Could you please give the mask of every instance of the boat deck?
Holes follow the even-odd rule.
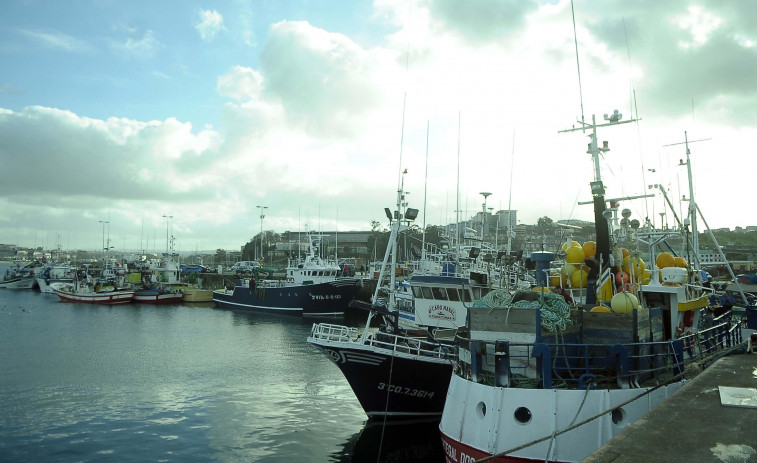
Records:
[[[674,461],[740,461],[757,462],[757,408],[747,408],[740,406],[727,406],[722,404],[719,387],[746,388],[757,389],[757,353],[727,356],[718,360],[657,408],[611,440],[587,458],[583,463],[658,463]],[[753,405],[757,405],[753,390],[751,392],[752,400],[744,399]],[[743,394],[736,394],[737,398],[745,399]]]

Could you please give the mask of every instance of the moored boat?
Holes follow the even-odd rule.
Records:
[[[66,264],[47,265],[37,277],[37,282],[40,292],[45,293],[54,294],[54,291],[51,285],[58,283],[67,284],[73,283],[76,275],[77,269]]]
[[[155,304],[168,304],[177,303],[182,301],[183,295],[180,291],[158,287],[153,288],[147,288],[135,290],[132,298],[133,302]]]
[[[580,128],[591,132],[589,150],[595,162],[595,178],[592,186],[597,242],[593,265],[600,269],[596,292],[592,286],[574,293],[570,306],[564,296],[545,292],[536,299],[522,302],[504,297],[491,307],[482,300],[469,310],[468,330],[457,337],[458,360],[447,394],[440,429],[447,461],[538,461],[579,462],[679,390],[685,382],[722,355],[746,349],[739,323],[729,311],[717,317],[708,302],[708,289],[701,283],[702,271],[688,263],[681,267],[663,262],[674,257],[658,250],[673,235],[686,235],[688,228],[658,231],[631,219],[631,210],[623,210],[620,227],[611,231],[608,223],[613,211],[607,211],[597,156],[609,148],[597,146],[596,129],[601,126],[593,122]],[[621,271],[621,265],[609,266],[609,262],[623,263],[622,245],[629,246],[630,272]],[[654,265],[646,279],[641,256],[646,251]],[[612,295],[603,301],[603,287],[609,280]],[[692,189],[689,197],[690,211],[697,211]],[[684,237],[683,242],[698,256],[697,244],[690,245]],[[607,125],[617,124],[620,118],[617,112]],[[612,281],[619,282],[614,294]],[[691,176],[687,145],[687,165]],[[689,218],[695,223],[695,212]]]
[[[17,266],[11,269],[7,269],[2,281],[0,281],[0,288],[13,289],[31,289],[38,285],[37,284],[35,273],[36,267],[32,263],[23,267]]]
[[[134,290],[128,289],[114,289],[103,291],[96,291],[86,285],[81,286],[73,285],[64,285],[60,286],[56,285],[52,288],[62,301],[67,302],[98,304],[105,304],[109,305],[130,303],[134,294]]]
[[[181,289],[182,295],[182,302],[213,302],[213,290],[209,289],[191,288]]]
[[[225,288],[213,291],[213,301],[220,307],[235,309],[284,313],[309,316],[330,316],[343,315],[349,304],[359,290],[361,281],[356,278],[339,276],[341,271],[336,262],[324,259],[319,255],[324,236],[308,234],[308,250],[304,259],[291,260],[286,268],[286,280],[278,280],[259,278],[238,278],[233,289]]]
[[[352,306],[370,311],[364,329],[324,323],[314,324],[307,341],[324,352],[341,370],[368,417],[397,419],[428,418],[440,419],[455,357],[450,335],[466,320],[466,305],[481,297],[488,291],[488,287],[474,283],[471,278],[457,275],[451,262],[438,266],[442,273],[435,275],[415,275],[401,282],[396,282],[397,243],[399,235],[417,215],[417,209],[403,209],[404,193],[401,185],[397,197],[397,206],[385,255],[379,271],[378,280],[382,281],[385,275],[389,274],[389,286],[377,287],[371,302],[353,301]],[[383,317],[383,323],[378,328],[370,326],[375,317]]]

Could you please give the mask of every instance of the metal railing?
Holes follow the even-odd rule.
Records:
[[[424,337],[411,336],[384,332],[379,330],[366,330],[358,328],[324,323],[316,323],[311,327],[310,339],[330,343],[354,343],[381,349],[385,349],[397,353],[401,353],[432,358],[445,359],[453,362],[456,358],[454,345],[431,340]]]
[[[703,367],[743,343],[739,325],[731,322],[729,316],[716,319],[714,325],[697,333],[666,341],[617,344],[556,343],[516,343],[503,340],[493,341],[481,341],[458,338],[459,359],[455,373],[471,381],[494,386],[582,389],[589,387],[621,388],[639,387],[646,383],[655,384],[662,380],[683,374],[689,364],[696,363]]]

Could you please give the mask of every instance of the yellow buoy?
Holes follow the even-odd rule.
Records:
[[[625,248],[621,248],[622,256],[625,257],[629,256],[630,254],[630,252]]]
[[[677,267],[684,268],[688,266],[688,263],[686,259],[680,256],[676,256],[675,258],[674,256],[674,263],[675,267]]]
[[[557,287],[561,287],[562,285],[561,276],[559,275],[550,275],[549,280],[549,282],[550,286]]]
[[[666,251],[661,253],[656,256],[655,262],[656,266],[661,269],[663,268],[675,266],[675,258],[671,253]]]
[[[582,247],[584,254],[587,259],[594,257],[596,254],[596,242],[592,241],[587,241]]]
[[[536,287],[532,289],[532,292],[536,292],[551,293],[552,291],[547,287]]]
[[[645,270],[642,272],[641,283],[645,285],[646,285],[650,283],[652,274],[650,270]]]
[[[626,256],[623,261],[622,270],[630,275],[632,274],[635,280],[638,281],[645,269],[645,265],[644,261],[640,258]]]
[[[577,270],[570,275],[571,287],[574,288],[585,288],[587,284],[588,276],[588,272],[585,270]]]
[[[612,312],[609,307],[603,306],[594,306],[590,311],[590,312],[599,313],[610,313]]]
[[[616,294],[612,297],[611,304],[612,310],[616,313],[632,313],[633,309],[638,308],[639,304],[638,300],[635,295],[629,292],[624,291]]]
[[[566,262],[573,264],[578,264],[582,263],[586,260],[586,256],[584,254],[582,247],[569,247],[566,252]]]
[[[571,241],[570,246],[570,248],[577,247],[581,247],[580,243],[579,243],[576,241]],[[567,251],[569,248],[568,244],[566,241],[564,244],[563,242],[562,249],[563,251]]]

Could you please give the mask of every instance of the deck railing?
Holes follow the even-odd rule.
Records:
[[[618,388],[639,387],[645,384],[656,384],[664,380],[682,375],[689,364],[697,363],[702,367],[742,343],[741,331],[737,324],[731,323],[730,317],[721,317],[710,327],[693,334],[667,341],[613,344],[561,343],[516,343],[503,340],[493,341],[481,341],[458,338],[459,359],[455,373],[474,382],[501,387],[517,387],[522,386],[546,388],[584,389],[588,387]]]
[[[359,328],[323,323],[315,323],[311,329],[310,339],[330,343],[344,343],[359,344],[380,349],[385,349],[393,352],[442,359],[454,362],[456,357],[453,345],[430,340],[429,338],[381,332],[376,330],[366,330]]]

